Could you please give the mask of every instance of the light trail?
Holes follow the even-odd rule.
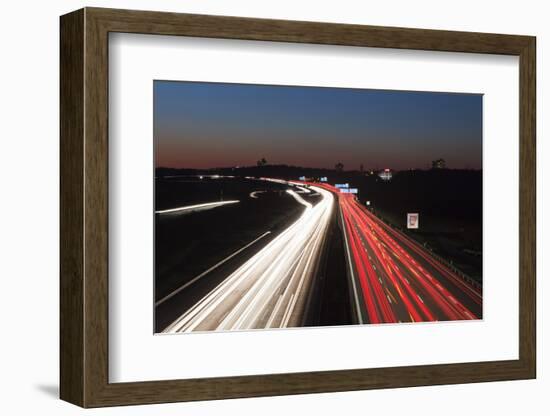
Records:
[[[163,210],[154,211],[157,214],[177,213],[184,212],[189,213],[214,208],[225,205],[234,204],[239,202],[239,200],[231,200],[229,201],[223,201],[207,203],[193,205]]]
[[[374,323],[408,322],[447,320],[467,320],[480,318],[470,308],[481,311],[481,294],[444,265],[433,258],[429,252],[409,237],[386,224],[357,202],[353,195],[337,194],[342,216],[347,249],[353,258],[353,267],[369,322]],[[324,185],[324,189],[332,189],[331,185]],[[455,296],[460,294],[460,300]],[[465,301],[470,306],[466,308]]]
[[[286,192],[292,196],[293,196],[295,200],[299,203],[303,205],[308,209],[310,209],[312,208],[312,204],[306,201],[296,192],[292,190],[287,190]]]
[[[160,305],[174,296],[200,279],[213,271],[230,260],[268,235],[271,234],[271,231],[267,231],[251,242],[247,244],[216,264],[206,270],[171,292],[156,302],[155,303],[155,307]]]
[[[258,199],[258,196],[257,195],[261,193],[265,193],[267,191],[254,191],[249,194],[250,197],[254,199]]]
[[[357,320],[359,324],[363,324],[364,322],[362,311],[360,305],[359,297],[356,283],[356,279],[354,273],[354,268],[352,263],[353,259],[350,252],[347,233],[344,227],[343,231],[346,253],[346,257],[348,261],[349,272],[352,286],[353,296],[354,303]],[[340,212],[341,221],[344,225],[344,220],[342,212]]]
[[[334,208],[334,197],[332,193],[324,189],[312,186],[312,189],[320,194],[322,198],[314,207],[293,190],[286,191],[304,206],[304,211],[298,219],[187,311],[165,329],[164,333],[216,330],[228,330],[302,326],[307,297],[315,276]]]

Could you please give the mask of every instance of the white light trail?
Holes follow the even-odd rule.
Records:
[[[303,205],[307,208],[309,209],[312,208],[312,204],[304,200],[299,194],[292,190],[287,190],[286,192],[295,198],[297,202]]]
[[[254,240],[239,249],[224,259],[209,268],[181,286],[174,290],[164,297],[159,300],[155,303],[155,307],[160,305],[174,296],[200,279],[239,254],[263,238],[271,233],[271,231],[267,231]]]
[[[289,327],[301,325],[307,296],[313,280],[334,208],[334,198],[332,193],[321,188],[311,187],[322,196],[322,200],[314,206],[304,200],[294,191],[286,191],[306,208],[298,219],[255,255],[247,261],[202,299],[163,331],[169,333],[214,330],[254,329],[273,327]]]
[[[254,191],[249,194],[250,197],[254,199],[258,199],[258,196],[257,195],[261,193],[265,193],[267,191]]]
[[[231,200],[229,201],[223,201],[208,203],[198,204],[194,205],[175,208],[155,211],[155,213],[160,214],[172,213],[181,212],[194,212],[217,207],[230,204],[234,204],[239,202],[239,200]]]

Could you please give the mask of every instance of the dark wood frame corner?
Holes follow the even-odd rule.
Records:
[[[91,8],[84,8],[61,17],[61,86],[60,95],[61,117],[61,214],[60,352],[61,366],[60,396],[64,400],[85,407],[137,404],[338,391],[507,380],[527,379],[536,377],[535,236],[536,229],[535,192],[535,83],[536,43],[534,37],[520,36],[274,20]],[[127,383],[109,383],[108,376],[108,71],[108,36],[109,32],[118,32],[359,46],[512,55],[519,56],[520,68],[520,186],[518,191],[520,196],[519,360],[281,374]]]

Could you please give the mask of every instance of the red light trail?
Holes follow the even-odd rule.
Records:
[[[482,298],[480,293],[450,269],[434,258],[424,247],[401,232],[389,226],[360,204],[353,195],[338,193],[338,198],[348,255],[350,259],[350,269],[356,304],[357,320],[362,323],[422,322],[444,320],[468,320],[480,318]],[[337,192],[336,188],[326,184],[325,188]]]

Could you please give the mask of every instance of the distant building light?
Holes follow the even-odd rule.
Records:
[[[366,205],[369,206],[370,206],[371,202],[370,201],[366,201]]]
[[[387,181],[391,180],[393,175],[390,169],[385,169],[378,174],[378,175],[382,180]]]

